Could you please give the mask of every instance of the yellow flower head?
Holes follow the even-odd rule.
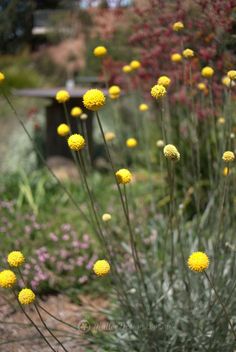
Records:
[[[109,142],[114,140],[116,136],[114,132],[106,132],[105,135],[105,139],[108,143]]]
[[[68,145],[71,150],[78,151],[85,147],[85,140],[82,135],[78,134],[72,134],[68,139]]]
[[[235,82],[231,80],[228,76],[224,76],[222,79],[222,84],[229,88],[235,86]]]
[[[153,86],[151,90],[151,94],[155,99],[159,99],[165,96],[167,92],[165,87],[163,85],[157,84]]]
[[[71,110],[71,116],[76,117],[80,116],[83,112],[81,108],[79,107],[73,107]]]
[[[62,124],[60,124],[57,128],[57,132],[59,136],[65,137],[65,136],[69,135],[70,131],[70,129],[68,125],[64,123]]]
[[[61,90],[57,92],[56,95],[56,100],[60,103],[64,103],[70,99],[70,96],[68,91],[64,90]]]
[[[32,303],[34,302],[36,297],[35,296],[34,292],[31,289],[25,288],[23,289],[19,292],[18,297],[19,302],[23,305],[27,305]]]
[[[221,125],[225,124],[225,118],[223,117],[219,117],[217,122],[219,122],[217,123]]]
[[[3,288],[11,288],[15,285],[16,281],[17,281],[16,276],[14,272],[10,270],[4,270],[0,272],[0,287]]]
[[[172,29],[177,32],[178,32],[184,29],[184,24],[181,22],[179,21],[177,22],[172,25]]]
[[[171,61],[175,63],[181,62],[182,60],[182,55],[178,53],[173,53],[171,56]]]
[[[102,218],[103,222],[107,222],[111,220],[112,217],[111,216],[109,213],[104,213],[102,216]]]
[[[229,72],[228,70],[227,76],[229,79],[233,81],[236,80],[236,70],[230,70]]]
[[[164,146],[164,141],[163,140],[159,140],[156,142],[156,146],[159,148],[163,148]]]
[[[228,167],[224,167],[223,172],[223,176],[228,176],[230,172],[230,169]]]
[[[138,143],[136,139],[134,138],[130,138],[126,140],[126,146],[129,148],[135,148],[136,147]]]
[[[191,271],[201,272],[205,271],[208,268],[209,264],[209,259],[207,255],[203,252],[193,252],[189,257],[187,262],[189,269],[193,270]]]
[[[107,260],[102,259],[104,260],[97,260],[94,265],[93,268],[94,273],[98,276],[103,276],[107,275],[110,271],[110,265]]]
[[[118,183],[122,184],[126,184],[130,183],[132,179],[132,175],[130,171],[127,169],[119,169],[116,173],[116,175],[115,173]]]
[[[102,57],[106,55],[107,54],[107,50],[106,47],[102,46],[97,46],[93,51],[94,55],[97,57]]]
[[[82,113],[80,116],[81,121],[82,120],[86,120],[88,117],[89,116],[85,113]]]
[[[116,85],[112,86],[109,89],[109,95],[111,99],[118,99],[120,95],[121,91],[120,87]]]
[[[104,93],[100,90],[96,89],[90,89],[84,94],[83,99],[83,103],[85,107],[89,110],[96,111],[100,109],[105,103],[105,97]]]
[[[200,84],[199,82],[197,86],[200,91],[206,91],[207,88],[205,83],[200,82]]]
[[[183,53],[184,58],[189,59],[193,57],[194,57],[194,51],[188,48],[184,50],[183,49],[182,55]]]
[[[4,81],[5,80],[5,76],[1,71],[0,73],[0,82]]]
[[[140,68],[141,67],[141,63],[137,60],[134,60],[130,62],[130,67],[134,70],[136,70]]]
[[[234,153],[231,151],[226,151],[223,153],[222,160],[226,162],[228,162],[226,163],[233,162],[235,158],[235,157]]]
[[[214,74],[214,69],[209,66],[207,66],[203,68],[201,72],[202,76],[206,78],[211,78]]]
[[[171,80],[168,76],[160,76],[157,82],[157,84],[164,86],[166,88],[168,88],[169,84],[170,86]]]
[[[165,146],[163,150],[164,156],[168,159],[173,161],[177,161],[180,160],[180,154],[175,146],[171,144],[169,144]]]
[[[147,104],[143,103],[139,105],[139,110],[143,112],[149,110],[149,106]]]
[[[130,65],[125,65],[122,67],[122,71],[125,73],[129,73],[132,72],[133,69],[132,68]]]
[[[13,251],[8,254],[7,261],[10,266],[17,267],[21,266],[25,261],[25,258],[22,252],[18,251]]]

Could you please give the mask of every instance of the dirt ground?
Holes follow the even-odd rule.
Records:
[[[43,307],[58,318],[77,327],[78,330],[73,329],[57,321],[41,310],[40,311],[46,324],[63,344],[66,349],[70,352],[74,352],[97,351],[97,349],[89,343],[87,336],[89,326],[86,317],[91,317],[97,322],[105,322],[105,316],[100,313],[101,309],[107,308],[108,303],[102,298],[95,299],[87,295],[79,297],[81,305],[77,305],[70,302],[68,298],[61,295],[48,297],[46,301],[40,302]],[[1,295],[0,298],[0,352],[50,352],[51,350],[42,339],[36,329],[32,326],[24,315],[17,306],[10,306]],[[36,311],[33,307],[27,307],[26,311],[44,334],[57,352],[63,351],[62,347],[53,339],[43,325]],[[11,301],[14,302],[13,298]]]

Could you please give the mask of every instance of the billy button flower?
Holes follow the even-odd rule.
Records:
[[[117,180],[119,184],[127,184],[131,182],[132,180],[132,176],[131,172],[127,169],[119,169],[116,173],[115,175]]]
[[[120,95],[121,91],[120,87],[116,85],[114,85],[110,87],[109,90],[109,95],[111,99],[118,99]]]
[[[157,84],[164,86],[166,88],[168,88],[171,82],[171,80],[168,76],[162,75],[164,76],[160,76],[158,79]]]
[[[201,82],[200,83],[199,82],[197,86],[198,90],[203,91],[205,91],[207,88],[205,83]]]
[[[20,304],[25,305],[26,305],[30,304],[34,302],[36,297],[34,292],[30,289],[26,288],[24,288],[19,292],[18,297],[18,299],[20,303]]]
[[[192,49],[186,48],[187,49],[183,50],[182,54],[184,58],[188,59],[192,59],[190,58],[194,57],[194,51]]]
[[[102,46],[96,46],[98,47],[94,48],[93,52],[94,56],[98,57],[102,57],[106,55],[107,53],[107,51],[106,47]]]
[[[214,74],[214,69],[212,67],[208,66],[204,67],[201,71],[202,76],[205,78],[211,78]]]
[[[131,66],[129,65],[125,65],[122,67],[122,71],[125,73],[131,73],[133,70]]]
[[[159,148],[163,148],[164,146],[165,145],[163,140],[157,140],[156,142],[156,146]]]
[[[151,88],[151,93],[152,97],[156,98],[154,99],[159,99],[165,96],[167,92],[165,87],[163,85],[157,84],[155,85]]]
[[[137,139],[133,138],[128,138],[126,141],[126,146],[129,148],[135,148],[138,144],[138,143]]]
[[[189,256],[187,264],[190,270],[197,272],[202,272],[206,270],[208,268],[209,264],[209,259],[207,255],[203,252],[199,252],[194,252]]]
[[[163,150],[164,156],[168,159],[172,161],[179,161],[180,159],[180,154],[175,146],[171,144],[169,144],[165,146]]]
[[[64,90],[60,90],[56,93],[56,97],[55,97],[58,102],[60,103],[64,103],[70,99],[70,96],[68,91]]]
[[[228,88],[230,88],[235,86],[235,82],[231,80],[228,76],[224,76],[222,79],[222,84],[226,86]]]
[[[131,64],[129,64],[132,69],[135,70],[139,69],[141,66],[141,65],[140,61],[136,60],[134,60],[129,63]]]
[[[236,80],[236,70],[230,70],[229,72],[228,70],[227,76],[229,79],[233,81]]]
[[[225,161],[227,163],[233,162],[235,160],[235,156],[233,152],[231,151],[226,151],[223,153],[222,160]]]
[[[145,112],[145,111],[149,110],[149,106],[147,104],[143,103],[139,105],[139,111]]]
[[[171,56],[171,61],[174,63],[178,63],[182,61],[182,55],[178,53],[173,53]]]
[[[68,138],[67,143],[68,141],[68,145],[71,150],[78,151],[84,148],[85,144],[85,140],[82,135],[78,134],[73,134]]]
[[[3,288],[11,288],[15,285],[17,280],[16,276],[14,272],[10,270],[4,270],[0,272],[0,287]]]
[[[70,131],[70,129],[68,125],[64,123],[62,124],[60,124],[57,128],[57,132],[59,136],[64,137],[69,135]]]
[[[96,111],[103,107],[105,103],[105,96],[103,92],[101,90],[97,89],[90,89],[84,94],[83,99],[83,103],[85,107],[89,110]]]
[[[18,251],[13,251],[9,253],[7,259],[8,264],[13,267],[18,267],[22,265],[25,261],[25,258],[22,252]]]
[[[175,22],[172,26],[172,29],[177,32],[178,32],[184,29],[184,25],[181,21],[177,21],[179,22]]]
[[[112,216],[108,213],[104,213],[102,216],[102,220],[103,222],[107,222],[111,220]]]
[[[79,117],[83,112],[81,108],[79,107],[74,107],[72,108],[70,113],[72,117]]]
[[[106,132],[105,135],[105,139],[108,143],[109,142],[113,141],[116,137],[116,136],[114,132]]]
[[[97,260],[94,265],[93,268],[94,273],[98,276],[103,276],[107,275],[110,271],[110,265],[108,261],[103,259],[104,260]]]

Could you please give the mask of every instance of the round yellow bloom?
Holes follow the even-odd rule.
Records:
[[[139,69],[141,67],[141,63],[137,60],[134,60],[130,62],[130,67],[134,70]]]
[[[227,76],[229,79],[234,81],[235,79],[236,81],[236,70],[230,70],[229,72],[228,70]]]
[[[143,103],[139,105],[139,110],[143,112],[149,110],[149,106],[147,104]]]
[[[166,88],[168,88],[169,84],[170,86],[171,80],[168,76],[160,76],[157,82],[157,84],[164,86]]]
[[[93,54],[97,57],[102,57],[106,55],[107,54],[107,50],[106,47],[102,46],[98,46],[93,50]]]
[[[82,120],[86,120],[88,117],[89,116],[85,113],[82,113],[80,116],[81,121]]]
[[[222,78],[222,84],[229,88],[232,87],[236,86],[235,85],[235,82],[230,79],[229,77],[225,76]]]
[[[116,136],[114,132],[106,132],[105,135],[105,139],[108,143],[109,142],[114,140]]]
[[[70,129],[68,125],[63,123],[64,124],[60,124],[57,128],[57,131],[58,135],[64,137],[68,135],[69,135],[70,131]]]
[[[23,305],[27,305],[32,303],[34,302],[36,297],[35,296],[34,292],[31,289],[25,288],[23,289],[19,292],[18,297],[19,302]]]
[[[228,167],[224,167],[223,172],[223,176],[228,176],[230,172],[230,169]]]
[[[132,72],[133,69],[132,68],[130,65],[124,65],[122,69],[122,70],[124,73],[128,73]]]
[[[0,287],[3,288],[11,288],[15,285],[17,278],[16,280],[16,276],[14,272],[10,270],[4,270],[0,272]]]
[[[64,90],[61,90],[57,92],[56,95],[56,100],[60,103],[64,103],[70,99],[70,96],[68,91]]]
[[[184,58],[188,59],[194,57],[194,51],[188,48],[184,50],[183,49],[182,55],[183,53]]]
[[[81,108],[79,107],[73,107],[71,110],[71,116],[76,117],[80,116],[82,113],[83,112]]]
[[[104,213],[102,216],[102,218],[103,222],[107,222],[111,220],[112,217],[111,216],[109,213]]]
[[[218,124],[222,124],[221,125],[225,124],[225,118],[223,117],[219,117],[218,120]]]
[[[179,21],[177,22],[172,25],[172,29],[177,32],[183,30],[184,28],[184,24],[181,22]]]
[[[157,99],[161,98],[165,96],[167,92],[165,87],[162,85],[157,84],[152,87],[151,92],[152,98],[153,96],[156,100]]]
[[[120,95],[121,91],[120,87],[116,85],[112,86],[109,89],[109,95],[111,99],[118,99]]]
[[[164,156],[168,159],[173,161],[177,161],[180,160],[180,154],[175,146],[171,144],[169,144],[165,146],[163,150]]]
[[[202,76],[206,78],[211,78],[214,74],[214,69],[209,66],[207,66],[203,68],[201,72]]]
[[[159,148],[163,148],[164,146],[164,141],[163,140],[159,140],[156,142],[156,146]]]
[[[126,146],[129,148],[135,148],[136,147],[138,143],[136,139],[134,138],[130,138],[126,140]]]
[[[222,159],[223,161],[228,162],[233,162],[235,158],[235,156],[233,152],[231,151],[225,151],[223,154]]]
[[[72,134],[68,139],[68,144],[69,148],[75,151],[78,151],[85,147],[85,140],[82,135],[78,134]]]
[[[25,261],[25,258],[22,252],[18,251],[13,251],[8,254],[7,261],[10,266],[17,267],[21,266]]]
[[[189,269],[193,270],[191,271],[201,272],[205,271],[208,268],[209,264],[209,259],[207,255],[203,252],[193,252],[189,257],[187,262]]]
[[[171,55],[171,61],[175,63],[181,62],[182,60],[182,55],[178,53],[175,53]]]
[[[100,109],[105,103],[105,97],[104,93],[100,90],[96,89],[90,89],[84,94],[83,99],[83,103],[85,107],[89,110],[96,111]]]
[[[130,171],[127,169],[119,169],[116,173],[116,175],[115,173],[118,183],[122,184],[126,184],[130,183],[132,179],[132,175]]]
[[[94,273],[98,276],[103,276],[107,275],[110,271],[110,263],[109,265],[108,261],[104,260],[97,260],[94,265],[93,268]]]
[[[0,82],[4,81],[5,80],[5,76],[1,71],[0,73]]]
[[[197,86],[200,91],[205,91],[207,88],[205,83],[200,82],[200,84],[199,82]]]

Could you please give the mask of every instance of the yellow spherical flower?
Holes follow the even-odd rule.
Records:
[[[0,82],[4,81],[5,80],[5,76],[1,71],[0,73]]]
[[[109,142],[114,140],[116,136],[114,132],[106,132],[105,135],[105,139],[108,143]]]
[[[132,175],[130,171],[127,169],[119,169],[116,173],[116,175],[115,173],[118,183],[122,184],[126,184],[130,183],[132,179]]]
[[[11,288],[15,285],[17,278],[16,280],[16,276],[14,272],[10,270],[4,270],[0,272],[0,287],[3,288]]]
[[[68,135],[69,135],[70,131],[70,129],[68,125],[63,123],[64,124],[60,124],[57,128],[57,131],[58,135],[64,137]]]
[[[132,72],[133,69],[132,68],[130,65],[125,65],[122,67],[122,71],[125,73],[129,73]]]
[[[169,144],[165,146],[163,150],[164,156],[168,159],[173,161],[177,161],[180,160],[180,154],[175,146],[171,144]]]
[[[207,88],[205,83],[200,82],[200,84],[199,82],[197,86],[200,91],[205,91]]]
[[[149,110],[149,106],[147,104],[143,103],[139,105],[139,110],[143,112],[144,112],[148,110]]]
[[[194,252],[189,256],[187,264],[188,264],[189,269],[193,270],[191,271],[202,272],[204,271],[208,268],[209,264],[209,259],[207,255],[203,252],[199,252]]]
[[[178,21],[179,22],[175,22],[172,26],[172,29],[177,32],[183,30],[184,28],[184,24],[182,22]]]
[[[71,110],[71,116],[76,117],[80,116],[83,112],[81,108],[79,107],[73,107]]]
[[[218,120],[218,124],[222,125],[225,124],[225,118],[223,117],[219,117]]]
[[[156,146],[159,148],[163,148],[164,146],[164,141],[163,140],[159,140],[156,142]]]
[[[34,292],[31,289],[25,288],[23,289],[19,292],[18,297],[19,302],[23,305],[27,305],[32,303],[34,302],[36,297],[35,296]]]
[[[236,81],[236,70],[230,70],[229,72],[228,70],[227,76],[229,79],[234,81],[235,79]]]
[[[233,162],[235,158],[235,157],[234,153],[231,151],[226,151],[223,153],[222,160],[226,162],[228,162],[226,163]]]
[[[120,95],[121,91],[120,87],[116,85],[112,86],[109,89],[109,95],[111,99],[118,99]]]
[[[165,96],[167,92],[165,87],[162,85],[157,84],[152,87],[151,92],[152,97],[156,98],[154,99],[159,99]]]
[[[89,110],[96,111],[100,109],[105,103],[105,97],[104,93],[100,90],[96,89],[90,89],[84,94],[83,99],[83,103],[85,107]]]
[[[134,70],[139,69],[141,67],[141,63],[137,60],[134,60],[130,62],[130,67]]]
[[[236,86],[235,85],[235,82],[230,79],[229,77],[225,76],[222,78],[222,84],[229,88],[232,87]]]
[[[157,84],[164,86],[166,88],[168,88],[169,84],[170,86],[171,80],[168,76],[160,76],[157,82]]]
[[[102,57],[106,55],[107,54],[107,50],[106,47],[102,46],[96,46],[98,47],[94,48],[93,52],[96,57]]]
[[[61,90],[57,92],[56,95],[56,100],[60,103],[64,103],[70,99],[70,96],[68,91],[64,90]]]
[[[209,66],[207,66],[203,68],[201,72],[202,76],[206,78],[211,78],[214,74],[214,69]]]
[[[103,276],[107,275],[110,271],[110,263],[109,265],[108,261],[103,259],[104,260],[97,260],[94,265],[93,268],[94,273],[98,276]]]
[[[175,63],[181,62],[182,60],[182,55],[178,53],[173,53],[171,56],[171,61]]]
[[[129,148],[135,148],[136,147],[138,143],[136,139],[134,138],[128,138],[126,141],[126,146]]]
[[[111,216],[109,213],[104,213],[102,216],[102,218],[103,222],[107,222],[111,220],[112,217]]]
[[[8,254],[7,261],[10,266],[17,267],[21,266],[25,261],[25,258],[22,252],[18,251],[13,251]]]
[[[188,48],[184,50],[183,49],[182,55],[183,53],[184,58],[188,59],[194,57],[194,51]]]
[[[68,145],[71,150],[78,151],[85,147],[85,140],[82,135],[78,134],[72,134],[68,139]]]
[[[89,116],[85,113],[82,113],[80,116],[81,121],[82,120],[86,120],[88,117]]]

